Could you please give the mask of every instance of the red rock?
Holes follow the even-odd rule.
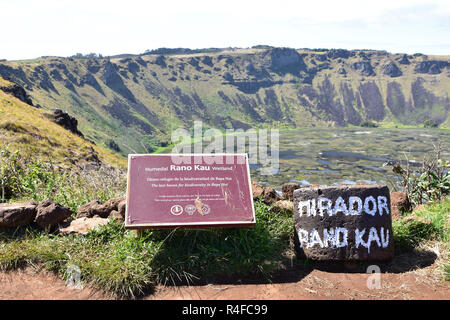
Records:
[[[297,183],[286,183],[282,185],[282,189],[283,199],[293,201],[293,194],[294,190],[301,188],[299,187],[301,186]]]
[[[407,212],[410,208],[410,204],[406,193],[404,192],[392,192],[390,195],[391,207],[391,211],[392,219],[395,220],[399,219],[406,210]]]
[[[60,233],[65,235],[70,234],[86,234],[91,230],[96,228],[102,225],[106,225],[109,221],[109,219],[107,218],[103,218],[96,216],[92,218],[84,217],[77,219],[73,220],[68,227],[64,228],[60,228],[59,231]]]
[[[39,204],[36,208],[37,213],[34,221],[42,228],[51,228],[57,225],[65,220],[70,217],[74,213],[67,207],[62,206],[54,201],[46,200]]]
[[[261,196],[263,194],[264,190],[257,182],[253,181],[252,182],[252,191],[253,199],[255,199],[255,200]]]

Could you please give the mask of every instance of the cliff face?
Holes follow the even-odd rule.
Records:
[[[80,130],[89,139],[100,145],[117,145],[123,153],[151,151],[152,145],[170,136],[171,129],[190,126],[194,120],[200,120],[211,126],[221,128],[242,128],[268,126],[333,126],[358,125],[365,121],[392,122],[400,124],[418,125],[430,119],[445,127],[450,127],[448,113],[450,109],[450,57],[397,54],[392,54],[382,51],[359,50],[353,51],[339,49],[325,50],[298,50],[286,48],[264,48],[260,49],[216,50],[205,53],[189,53],[165,55],[145,54],[106,58],[68,58],[50,57],[27,61],[0,62],[0,75],[24,88],[34,103],[46,109],[63,109],[77,118]]]

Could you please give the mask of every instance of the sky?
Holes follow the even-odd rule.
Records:
[[[450,55],[450,0],[379,0],[373,1],[351,0],[274,0],[270,1],[230,0],[165,0],[155,1],[123,0],[119,1],[53,0],[0,0],[0,59],[28,59],[44,56],[69,56],[79,53],[99,53],[103,55],[112,55],[124,53],[142,54],[147,49],[183,47],[189,48],[228,47],[249,47],[262,44],[282,47],[303,48],[330,48],[386,50],[393,53],[416,53]]]

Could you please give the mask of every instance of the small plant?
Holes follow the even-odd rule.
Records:
[[[438,127],[438,123],[434,120],[428,119],[430,120],[425,120],[423,124],[424,126],[424,128],[436,128]]]
[[[21,188],[20,179],[23,172],[23,167],[24,165],[20,158],[18,151],[12,152],[9,150],[9,146],[5,147],[0,149],[0,197],[1,195],[0,202],[4,202],[15,194],[19,193]]]
[[[441,201],[450,194],[450,165],[449,161],[441,159],[440,144],[435,149],[433,154],[429,157],[424,158],[421,168],[416,171],[412,170],[410,163],[407,158],[406,166],[402,166],[401,162],[388,162],[384,165],[391,165],[394,173],[400,177],[402,186],[406,193],[411,204],[414,207],[418,205],[436,201]]]
[[[39,202],[46,199],[53,200],[76,211],[80,205],[91,201],[97,199],[101,201],[105,201],[111,198],[124,195],[126,188],[126,177],[125,170],[103,165],[97,169],[83,169],[75,167],[70,170],[55,165],[50,161],[45,163],[37,160],[29,159],[24,159],[18,151],[13,152],[9,150],[9,147],[0,148],[0,202],[4,202],[13,200],[32,199]]]
[[[365,121],[359,126],[363,127],[374,128],[378,127],[378,124],[374,123],[376,122],[369,121]]]

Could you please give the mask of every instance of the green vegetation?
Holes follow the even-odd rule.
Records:
[[[360,126],[363,127],[374,128],[378,127],[378,124],[372,121],[366,121],[362,122]]]
[[[0,148],[0,202],[13,201],[18,201],[22,199],[32,199],[38,202],[48,199],[53,200],[65,206],[76,212],[79,206],[95,199],[105,201],[113,197],[122,196],[126,187],[125,169],[103,166],[95,170],[82,170],[75,167],[69,169],[56,166],[51,162],[45,163],[39,160],[30,158],[23,158],[18,151],[11,152],[8,147]]]
[[[275,213],[270,211],[267,205],[257,201],[255,205],[257,221],[255,228],[240,228],[155,230],[147,231],[137,239],[133,231],[126,231],[122,224],[114,220],[87,235],[67,236],[59,236],[28,229],[0,231],[0,269],[8,270],[31,264],[56,272],[66,280],[68,276],[66,271],[68,266],[75,265],[80,268],[82,281],[117,296],[133,297],[144,293],[158,283],[173,283],[224,276],[240,276],[256,275],[267,277],[281,267],[283,261],[292,255],[292,216],[289,212]]]
[[[446,281],[450,281],[450,259],[448,255],[450,251],[450,197],[440,202],[436,202],[416,208],[413,212],[405,215],[400,219],[393,222],[393,233],[397,251],[410,251],[416,248],[430,246],[436,248],[436,246],[443,256],[439,257],[438,264],[442,271],[443,277]]]
[[[437,128],[439,126],[437,122],[434,120],[426,120],[423,125],[424,125],[424,128]]]
[[[448,244],[450,237],[450,221],[448,220],[450,212],[450,198],[448,198],[441,202],[433,203],[419,208],[412,213],[406,214],[400,219],[393,222],[394,233],[396,236],[396,244],[403,248],[412,248],[417,246],[424,240],[431,240],[440,241]]]
[[[392,171],[400,177],[402,186],[406,193],[413,207],[429,202],[442,200],[450,194],[450,162],[442,159],[441,155],[440,144],[435,148],[435,152],[424,158],[422,165],[418,170],[413,170],[408,162],[403,167],[400,162],[388,163],[387,164],[392,165]]]
[[[423,62],[424,57],[409,56],[410,65],[398,65],[398,55],[365,50],[290,49],[259,45],[248,49],[226,48],[208,48],[195,50],[183,48],[161,48],[138,55],[126,54],[107,58],[96,54],[78,54],[71,58],[51,57],[20,61],[5,61],[0,63],[3,75],[29,91],[34,104],[39,104],[44,109],[63,108],[77,118],[80,130],[86,138],[125,157],[129,153],[161,152],[165,147],[156,140],[168,139],[175,128],[191,128],[194,121],[201,121],[206,125],[223,130],[230,128],[292,127],[369,126],[408,128],[413,127],[434,126],[428,119],[439,119],[439,128],[449,128],[445,99],[449,93],[449,81],[444,69],[434,75],[426,70],[417,73],[415,66]],[[386,59],[397,65],[404,73],[396,78],[386,75],[383,68]],[[373,75],[365,75],[352,66],[365,59],[373,70]],[[430,57],[429,61],[448,61],[448,57]],[[159,138],[148,142],[151,137]]]

